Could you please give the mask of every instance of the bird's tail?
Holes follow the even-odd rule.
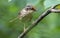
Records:
[[[19,18],[17,17],[13,19],[8,22],[12,22],[16,20],[17,19]]]

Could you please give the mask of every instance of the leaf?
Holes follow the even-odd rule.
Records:
[[[54,5],[60,4],[60,0],[45,0],[44,4],[45,6],[45,8],[47,8]]]

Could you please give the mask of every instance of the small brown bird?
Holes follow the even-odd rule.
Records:
[[[26,19],[24,20],[29,20],[27,19],[32,17],[30,17],[33,12],[37,10],[31,5],[27,5],[24,9],[23,8],[21,12],[19,12],[19,18],[20,20],[24,18],[28,18]]]
[[[25,23],[29,23],[26,21],[31,21],[32,17],[32,13],[37,10],[33,7],[35,6],[33,6],[29,4],[30,5],[26,5],[26,7],[22,9],[19,13],[18,17],[14,19],[14,20],[11,20],[11,22],[15,20],[18,18],[23,22]]]
[[[31,5],[30,4],[26,5],[26,7],[24,8],[18,13],[18,17],[15,18],[9,22],[12,22],[15,21],[17,18],[19,18],[20,20],[23,20],[23,21],[26,20],[27,21],[27,20],[31,20],[32,17],[32,14],[34,11],[36,11],[35,7]],[[24,20],[23,19],[24,19]]]

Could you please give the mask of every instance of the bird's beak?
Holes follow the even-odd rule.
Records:
[[[36,11],[36,8],[32,7],[32,10],[35,11]]]

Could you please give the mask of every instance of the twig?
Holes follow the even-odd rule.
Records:
[[[55,9],[51,9],[51,12],[58,13],[60,13],[60,10]]]
[[[60,12],[60,10],[58,11],[57,10],[53,11],[52,9],[54,9],[56,5],[54,6],[53,6],[42,14],[42,15],[39,16],[37,20],[32,23],[32,25],[28,26],[23,33],[22,33],[17,37],[19,38],[23,38],[30,30],[36,26],[37,26],[38,23],[45,17],[52,12],[56,12]]]

